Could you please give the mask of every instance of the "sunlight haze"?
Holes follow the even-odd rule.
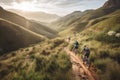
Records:
[[[0,5],[6,9],[15,9],[25,11],[29,11],[36,12],[40,11],[49,13],[56,14],[62,16],[70,13],[74,11],[83,11],[89,9],[96,9],[102,6],[106,0],[0,0]]]

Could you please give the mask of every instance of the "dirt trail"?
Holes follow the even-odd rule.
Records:
[[[91,73],[85,66],[82,62],[81,59],[78,58],[73,52],[69,51],[70,50],[65,47],[64,49],[70,56],[72,64],[73,74],[76,80],[95,80]]]

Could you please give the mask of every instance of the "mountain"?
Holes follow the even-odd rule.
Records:
[[[84,15],[92,11],[93,10],[87,10],[83,12],[79,11],[76,11],[61,18],[55,21],[50,24],[50,27],[55,29],[56,30],[60,31],[65,29],[71,26],[68,26],[75,22],[79,19]]]
[[[92,11],[84,15],[77,20],[71,24],[67,26],[63,26],[67,29],[63,29],[59,34],[65,38],[70,37],[70,41],[69,47],[70,45],[70,50],[74,49],[73,48],[73,44],[76,40],[78,41],[80,45],[78,50],[78,54],[82,55],[81,54],[79,51],[84,48],[84,45],[88,45],[87,46],[90,50],[90,58],[89,58],[91,62],[95,68],[95,69],[98,74],[100,79],[96,79],[99,80],[119,80],[120,78],[120,70],[119,72],[120,64],[120,7],[116,6],[116,5],[120,4],[120,2],[118,3],[109,3],[109,5],[105,6],[107,2],[111,2],[111,0],[109,0],[103,5],[103,6],[98,9]],[[58,25],[64,25],[68,20],[64,23]],[[113,0],[112,1],[116,2],[118,0]],[[112,4],[112,6],[110,5]],[[72,17],[71,18],[72,20]],[[114,74],[116,75],[113,75]]]
[[[51,24],[51,27],[54,27],[60,31],[60,34],[63,35],[69,33],[78,32],[82,31],[87,28],[93,25],[95,25],[95,24],[105,20],[109,18],[107,17],[103,17],[106,16],[120,9],[120,7],[115,7],[118,6],[119,3],[116,2],[119,0],[111,0],[114,1],[114,3],[112,3],[112,6],[114,7],[107,7],[108,5],[105,7],[104,6],[108,3],[112,1],[110,0],[108,0],[103,6],[95,10],[87,10],[89,11],[79,12],[81,11],[74,12],[68,15],[63,17],[56,21]],[[75,15],[75,16],[72,15],[76,14]]]
[[[49,38],[53,38],[57,36],[57,32],[49,28],[34,21],[34,22],[23,17],[19,15],[5,10],[1,7],[0,10],[0,18],[10,21],[13,23],[17,24],[21,26],[34,32],[47,37]]]
[[[0,54],[8,52],[19,49],[20,48],[28,46],[28,45],[37,43],[42,41],[46,38],[29,30],[19,25],[6,20],[0,18]]]
[[[18,10],[13,9],[9,9],[7,10],[18,14],[26,18],[35,20],[40,22],[49,23],[58,19],[59,18],[61,17],[55,14],[51,14],[43,12],[26,12]]]
[[[120,0],[108,0],[104,5],[103,7],[105,8],[118,7],[119,9],[120,5]]]

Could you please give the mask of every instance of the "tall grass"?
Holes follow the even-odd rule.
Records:
[[[23,69],[19,70],[13,79],[14,80],[72,80],[71,74],[72,76],[71,70],[72,64],[71,64],[69,56],[65,53],[64,52],[62,53],[56,54],[52,54],[49,56],[43,56],[45,55],[38,56],[34,56],[35,60],[35,67],[32,68],[34,68],[33,71],[31,71],[27,72],[26,69]]]

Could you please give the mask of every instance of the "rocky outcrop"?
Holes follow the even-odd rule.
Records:
[[[103,7],[105,8],[109,8],[114,7],[120,8],[120,0],[108,0],[104,5]]]

